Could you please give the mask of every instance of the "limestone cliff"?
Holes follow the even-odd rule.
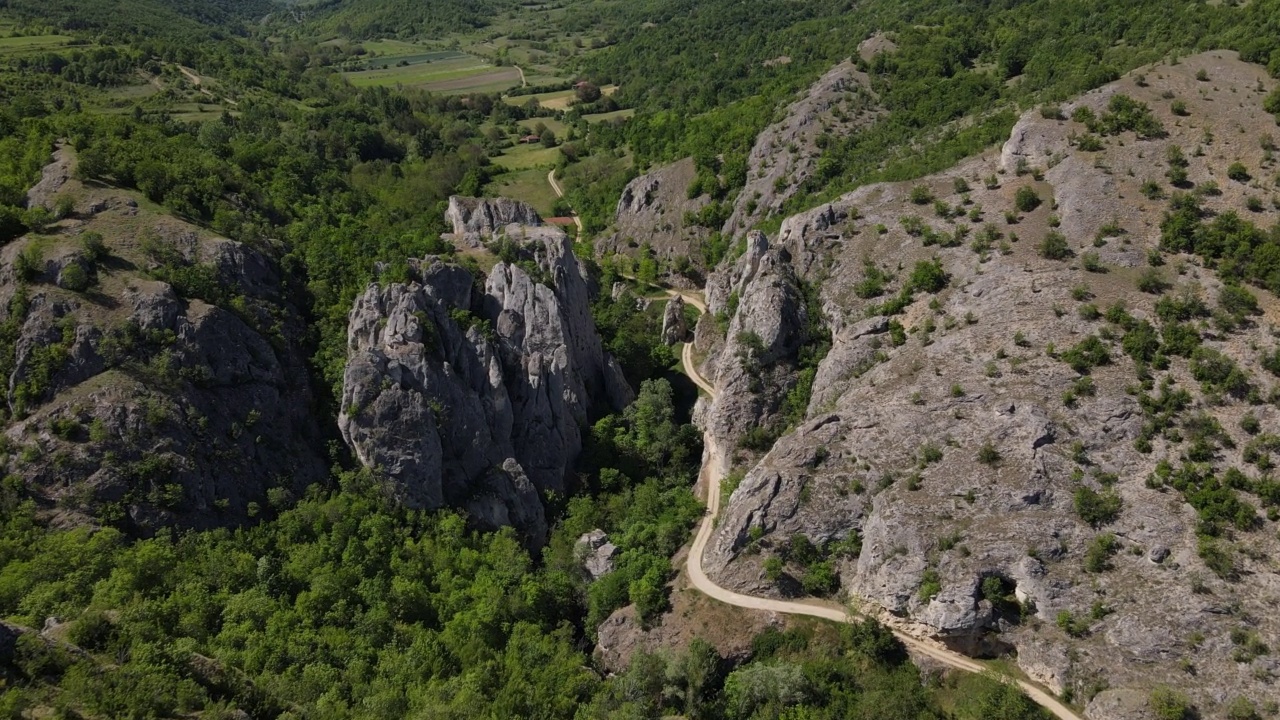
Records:
[[[526,228],[537,228],[543,225],[542,220],[535,210],[525,203],[505,198],[478,198],[450,196],[444,219],[452,226],[452,240],[465,247],[481,247],[484,242],[498,236],[509,226],[514,225]]]
[[[532,545],[542,544],[548,531],[539,494],[564,493],[566,477],[581,448],[581,428],[593,413],[621,408],[631,400],[630,391],[616,363],[603,352],[591,320],[587,284],[564,233],[542,234],[522,247],[523,261],[497,263],[485,278],[474,277],[462,268],[431,259],[417,264],[417,277],[407,284],[371,285],[356,302],[349,319],[349,350],[339,427],[361,463],[388,477],[396,497],[412,507],[433,508],[447,505],[464,508],[483,526],[514,525]]]
[[[709,313],[700,319],[697,347],[710,352],[704,374],[713,380],[719,392],[705,414],[708,430],[724,445],[732,448],[743,442],[753,443],[748,434],[765,432],[785,421],[780,416],[782,403],[797,379],[797,353],[807,340],[808,314],[798,277],[791,264],[791,254],[784,248],[771,246],[763,233],[751,232],[744,255],[711,275],[705,291]]]

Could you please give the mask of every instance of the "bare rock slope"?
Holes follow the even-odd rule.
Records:
[[[390,479],[396,497],[413,508],[462,507],[485,526],[514,525],[532,546],[544,542],[547,528],[539,493],[564,493],[566,476],[581,448],[581,429],[593,410],[623,407],[631,393],[615,361],[603,352],[591,320],[587,284],[564,232],[542,233],[522,246],[523,263],[498,262],[485,278],[434,259],[417,263],[417,277],[408,284],[370,285],[350,312],[349,355],[338,427],[360,461]]]
[[[707,302],[724,320],[703,319],[696,338],[721,394],[701,418],[745,474],[723,512],[704,561],[714,580],[736,591],[781,596],[822,587],[821,573],[833,571],[840,589],[919,623],[922,629],[975,656],[1011,653],[1031,677],[1087,706],[1090,718],[1144,718],[1147,694],[1159,684],[1178,687],[1210,718],[1239,696],[1260,705],[1277,696],[1280,637],[1280,498],[1269,470],[1280,432],[1280,303],[1265,288],[1249,287],[1256,309],[1223,282],[1245,267],[1180,251],[1225,241],[1260,247],[1267,234],[1250,234],[1244,222],[1268,229],[1280,215],[1274,187],[1276,122],[1261,106],[1274,81],[1230,53],[1209,53],[1142,70],[1058,108],[1030,111],[1018,122],[1004,148],[917,183],[869,186],[784,222],[776,239],[752,238],[746,255],[712,276]],[[770,275],[816,284],[833,346],[816,369],[807,409],[763,457],[740,442],[742,422],[776,422],[774,414],[752,411],[768,388],[739,380],[742,343],[782,348],[799,318],[781,285],[741,279],[771,264]],[[1166,222],[1173,193],[1197,197],[1201,224],[1190,247],[1174,247],[1180,221]],[[782,559],[781,572],[766,571],[770,556]]]
[[[656,168],[632,180],[625,188],[616,208],[613,233],[598,241],[598,250],[604,255],[617,253],[638,258],[642,247],[649,246],[655,257],[665,260],[683,256],[696,258],[701,243],[710,235],[710,230],[685,221],[686,214],[700,212],[711,200],[705,195],[689,199],[687,190],[697,175],[693,158],[686,158],[671,164]]]
[[[733,212],[723,229],[728,234],[744,232],[762,219],[778,211],[811,178],[819,171],[819,159],[826,140],[851,133],[875,120],[879,114],[874,93],[869,88],[869,78],[849,60],[835,66],[820,78],[786,109],[784,117],[767,128],[757,136],[748,159],[747,182],[734,203]]]

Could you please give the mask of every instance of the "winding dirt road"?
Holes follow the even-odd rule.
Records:
[[[733,606],[785,614],[810,616],[840,622],[861,622],[864,616],[847,610],[839,605],[814,599],[802,601],[789,601],[751,596],[733,592],[714,583],[703,571],[702,559],[714,529],[720,508],[720,481],[727,473],[726,459],[710,433],[704,433],[704,454],[699,484],[707,488],[707,509],[688,554],[686,564],[687,572],[693,586],[705,595]],[[884,611],[875,614],[909,650],[951,667],[970,672],[982,673],[990,669],[968,657],[950,650],[938,642],[909,631],[906,623]],[[1061,720],[1085,720],[1041,687],[1022,680],[1014,680],[1020,688],[1030,698]],[[683,371],[700,389],[714,399],[716,392],[714,385],[698,371],[693,358],[693,343],[685,343],[681,355]],[[708,311],[704,300],[692,292],[667,288],[664,293],[669,297],[680,297],[704,314]],[[552,170],[546,177],[559,198],[564,196]],[[574,218],[581,233],[581,224],[575,212]]]
[[[839,622],[862,621],[862,616],[847,611],[838,605],[816,601],[788,601],[744,595],[719,586],[708,578],[702,567],[702,558],[714,529],[720,506],[720,481],[727,471],[724,455],[709,432],[704,437],[704,455],[700,483],[707,488],[707,509],[687,557],[687,572],[693,586],[706,595],[722,602],[739,607],[787,614],[811,616]],[[882,612],[879,617],[910,650],[957,669],[980,673],[989,669],[968,657],[952,651],[935,641],[907,632],[904,623]],[[1017,684],[1030,698],[1061,720],[1083,720],[1080,716],[1050,694],[1034,684],[1018,679]],[[682,352],[682,364],[686,375],[700,388],[714,398],[716,388],[696,369],[692,355],[692,343],[686,343]],[[706,307],[702,300],[693,294],[677,290],[667,290],[669,296],[679,296],[705,313]]]
[[[547,178],[548,182],[556,194],[558,198],[563,198],[564,194],[562,189],[555,178],[555,169],[553,168],[548,174]],[[583,225],[576,211],[573,211],[572,218],[577,228],[579,236],[583,234]],[[705,313],[705,308],[702,309]]]

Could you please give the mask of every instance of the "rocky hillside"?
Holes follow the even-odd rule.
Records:
[[[711,201],[710,197],[700,194],[689,198],[689,188],[698,176],[693,158],[685,158],[672,164],[656,168],[634,179],[625,187],[617,205],[614,224],[611,234],[597,241],[597,251],[606,256],[617,253],[637,258],[647,245],[654,257],[667,261],[680,257],[697,258],[701,244],[711,233],[710,229],[688,220],[705,209]]]
[[[48,512],[64,522],[105,522],[143,533],[168,525],[205,527],[242,522],[326,476],[323,442],[303,350],[297,341],[307,335],[300,313],[288,302],[279,268],[269,255],[172,218],[134,194],[77,182],[71,151],[61,149],[30,196],[30,203],[50,209],[49,225],[4,247],[0,254],[0,306],[5,307],[0,357],[6,379],[4,411],[4,471],[20,479]]]
[[[557,229],[510,226],[495,238],[507,260],[497,262],[485,278],[454,264],[428,259],[415,264],[416,276],[411,282],[370,286],[356,302],[349,320],[349,350],[339,427],[360,462],[389,478],[395,495],[411,508],[462,507],[484,527],[514,525],[534,547],[546,540],[547,524],[540,495],[565,493],[565,480],[582,446],[581,429],[593,412],[621,409],[631,400],[631,391],[613,359],[603,352],[590,315],[587,278],[573,255],[569,238]]]
[[[823,149],[831,137],[851,134],[877,118],[879,114],[874,93],[869,88],[869,78],[849,60],[837,65],[820,78],[787,108],[783,118],[765,129],[756,139],[748,159],[747,183],[735,200],[732,214],[722,228],[727,235],[744,232],[764,218],[781,210],[784,203],[812,178],[820,187],[823,180],[819,160]]]
[[[882,112],[868,78],[852,61],[846,61],[829,70],[786,107],[780,119],[766,127],[757,137],[747,159],[745,187],[724,198],[723,178],[697,166],[691,157],[653,169],[628,183],[618,203],[612,233],[596,242],[596,249],[603,257],[618,254],[639,258],[646,250],[674,271],[668,279],[681,284],[692,268],[705,268],[718,232],[727,238],[739,237],[768,216],[780,213],[786,202],[803,189],[813,191],[827,181],[820,159],[831,138],[850,134],[880,118]]]
[[[1270,469],[1280,446],[1280,309],[1274,226],[1280,214],[1274,155],[1279,129],[1263,103],[1274,84],[1263,69],[1221,52],[1146,68],[1067,104],[1028,111],[1002,149],[914,183],[869,186],[784,222],[777,238],[752,237],[745,255],[722,266],[710,280],[697,346],[721,394],[701,415],[720,452],[731,455],[740,474],[704,561],[716,582],[748,593],[779,596],[838,590],[910,619],[956,648],[981,656],[1013,652],[1022,671],[1087,708],[1089,718],[1152,718],[1146,697],[1158,684],[1183,688],[1206,717],[1218,717],[1239,696],[1261,705],[1277,696],[1280,583],[1280,495]],[[798,333],[814,311],[831,334],[831,350],[806,374],[821,332]],[[762,457],[758,452],[756,426],[784,434]],[[786,402],[806,397],[808,406],[788,416]]]

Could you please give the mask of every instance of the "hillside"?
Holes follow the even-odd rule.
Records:
[[[1270,470],[1275,444],[1277,281],[1273,264],[1275,218],[1273,80],[1229,53],[1209,53],[1147,67],[1068,103],[1028,111],[1001,149],[911,183],[871,185],[783,222],[777,238],[759,240],[709,281],[709,310],[729,316],[727,334],[706,317],[698,333],[719,393],[704,415],[710,435],[741,472],[703,562],[717,582],[746,593],[785,597],[812,591],[814,572],[836,573],[839,591],[886,608],[961,651],[985,657],[1013,651],[1026,674],[1087,708],[1087,717],[1138,717],[1153,687],[1179,687],[1206,716],[1218,716],[1239,696],[1261,707],[1273,695],[1270,642],[1280,635],[1273,616],[1279,506]],[[800,288],[817,285],[822,318],[831,333],[830,351],[806,373],[805,337],[790,334],[807,312]],[[806,410],[787,416],[788,388],[812,383]],[[760,425],[783,434],[771,448],[756,436]]]
[[[1273,466],[1280,447],[1280,1],[890,0],[472,2],[188,0],[0,0],[0,714],[0,718],[696,718],[702,720],[1180,720],[1275,716],[1280,495]]]

